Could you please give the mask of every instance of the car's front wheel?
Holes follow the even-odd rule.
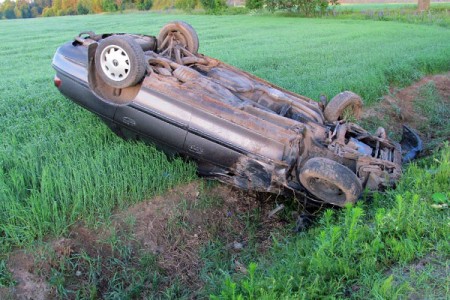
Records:
[[[308,160],[301,168],[298,174],[299,179],[302,185],[313,195],[325,202],[339,206],[343,206],[348,203],[354,203],[358,199],[362,192],[362,185],[355,173],[345,166],[335,161],[326,158],[316,157]]]
[[[125,88],[136,85],[144,77],[146,69],[145,59],[143,51],[139,44],[132,37],[118,35],[114,35],[102,40],[97,47],[95,55],[95,62],[96,70],[100,77],[109,85],[116,88]]]

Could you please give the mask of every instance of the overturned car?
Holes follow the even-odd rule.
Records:
[[[288,91],[213,58],[198,53],[199,41],[195,30],[187,23],[176,21],[165,25],[157,36],[126,34],[99,34],[84,32],[71,41],[59,47],[54,56],[52,65],[56,71],[54,82],[61,93],[100,117],[115,133],[124,138],[137,139],[152,143],[167,153],[185,156],[197,161],[199,173],[243,189],[283,194],[294,194],[312,200],[340,206],[357,201],[364,189],[377,190],[393,185],[401,176],[402,146],[405,160],[412,159],[421,146],[418,136],[406,127],[401,145],[387,138],[383,128],[372,134],[355,124],[343,120],[344,115],[350,113],[357,117],[363,108],[359,95],[347,91],[339,94],[327,103],[320,103]]]

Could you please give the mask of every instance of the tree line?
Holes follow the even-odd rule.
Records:
[[[30,18],[42,16],[53,16],[76,15],[91,14],[96,13],[121,11],[126,8],[129,9],[148,10],[152,7],[153,1],[151,0],[36,0],[32,1],[26,0],[18,0],[14,1],[10,0],[6,0],[0,4],[0,19]]]

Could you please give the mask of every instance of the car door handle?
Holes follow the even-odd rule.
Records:
[[[192,144],[188,146],[188,150],[191,152],[198,154],[203,154],[203,148],[197,145]]]
[[[123,117],[122,120],[124,124],[131,126],[136,126],[136,121],[134,119],[127,117]]]

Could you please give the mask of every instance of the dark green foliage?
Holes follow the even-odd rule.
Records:
[[[264,4],[264,0],[246,0],[245,4],[246,8],[251,9],[260,9],[262,8]]]
[[[136,3],[136,8],[139,10],[150,10],[153,4],[153,1],[151,0],[137,0]]]
[[[42,9],[39,9],[39,5],[34,2],[29,2],[25,0],[17,0],[15,1],[7,0],[0,4],[0,20],[3,16],[7,19],[22,18],[30,18],[38,16],[41,13]]]
[[[34,0],[33,2],[38,9],[39,14],[41,14],[44,8],[47,7],[51,7],[52,3],[52,0]]]
[[[279,1],[280,0],[265,0],[266,9],[271,12],[275,12],[277,9],[277,5]]]
[[[189,12],[193,10],[197,4],[197,1],[199,0],[176,0],[175,3],[175,7],[178,9],[185,10],[183,11]]]
[[[15,7],[15,2],[14,2],[10,0],[5,0],[0,6],[0,11],[2,11],[5,18],[8,19],[15,19],[16,17],[16,15],[14,11]]]
[[[71,7],[67,8],[67,9],[63,11],[61,15],[77,15],[77,10],[74,8]]]
[[[15,19],[16,17],[16,13],[15,15],[14,9],[7,9],[4,11],[4,15],[6,19]]]
[[[117,3],[116,5],[115,0],[102,0],[102,7],[104,11],[109,12],[114,12],[118,10]]]
[[[227,7],[226,2],[225,0],[200,0],[200,2],[203,8],[209,13],[219,13],[223,12],[226,8]]]
[[[31,13],[31,17],[33,17],[34,18],[39,16],[40,15],[39,8],[35,6],[33,8],[32,6]]]
[[[85,5],[84,6],[82,2],[78,2],[77,7],[77,14],[80,15],[84,15],[89,14],[89,10]]]
[[[327,0],[265,0],[266,6],[269,11],[278,11],[276,10],[286,11],[300,15],[309,17],[313,16],[324,15],[330,5],[336,5],[338,1],[331,2],[331,3]],[[248,0],[251,1],[259,1],[257,0]]]
[[[15,13],[17,18],[30,18],[31,16],[31,4],[24,0],[17,0],[15,6]]]
[[[38,0],[34,1],[20,0],[13,1],[11,0],[7,0],[0,4],[0,19],[4,18],[8,19],[23,18],[32,18],[40,16],[49,17],[54,16],[77,15],[81,15],[91,13],[124,11],[124,8],[143,10],[151,10],[153,2],[152,0],[73,0],[68,1],[64,0],[57,0],[53,1],[49,0]]]

